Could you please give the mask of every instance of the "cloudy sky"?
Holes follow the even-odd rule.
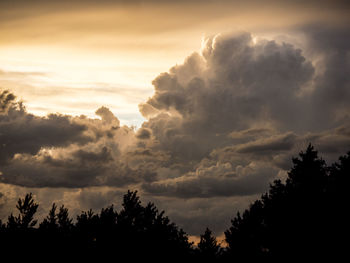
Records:
[[[152,201],[191,236],[198,236],[208,225],[219,237],[229,225],[232,217],[268,189],[269,182],[277,178],[283,179],[291,165],[291,159],[311,141],[329,163],[350,150],[350,5],[345,1],[280,1],[274,0],[260,1],[200,0],[176,1],[158,0],[46,1],[2,0],[0,7],[0,218],[5,219],[12,210],[17,199],[29,191],[33,192],[40,203],[39,216],[45,215],[52,202],[67,205],[73,215],[84,209],[99,209],[112,203],[120,207],[121,197],[127,189],[138,190],[143,201]]]

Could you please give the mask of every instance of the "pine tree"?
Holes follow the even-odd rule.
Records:
[[[61,231],[66,232],[70,231],[73,226],[72,220],[69,216],[68,208],[65,208],[63,204],[59,209],[59,211],[57,215],[57,219],[59,228]]]
[[[19,199],[17,204],[16,207],[19,211],[19,215],[15,217],[12,213],[8,218],[7,228],[11,229],[26,229],[31,228],[35,226],[38,220],[34,220],[34,215],[36,212],[39,205],[35,203],[33,198],[32,193],[30,193],[26,195],[24,199]]]
[[[56,230],[58,227],[57,220],[57,216],[56,212],[57,206],[55,203],[53,203],[48,215],[42,222],[39,227],[42,230],[49,231]]]
[[[328,195],[329,170],[324,160],[318,157],[318,153],[314,150],[313,146],[309,145],[305,152],[301,152],[298,158],[293,158],[293,166],[289,173],[285,184],[278,179],[271,185],[268,193],[262,195],[261,199],[254,202],[242,215],[238,214],[232,221],[232,226],[225,233],[228,250],[231,254],[231,256],[235,256],[241,260],[273,259],[282,261],[286,258],[295,258],[307,255],[321,254],[326,251],[327,237],[329,231],[332,227],[329,219],[332,214],[331,207],[336,204],[333,202],[329,203],[331,199]]]
[[[217,241],[216,237],[212,235],[212,231],[208,228],[207,227],[204,233],[204,234],[200,236],[200,241],[198,244],[198,251],[201,258],[208,260],[214,260],[220,256],[221,248]]]

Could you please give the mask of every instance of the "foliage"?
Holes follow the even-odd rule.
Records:
[[[270,260],[283,261],[287,259],[298,259],[308,257],[323,257],[345,253],[344,244],[339,237],[343,235],[343,231],[348,228],[345,218],[349,219],[346,203],[349,199],[344,186],[349,182],[350,153],[340,158],[340,164],[334,164],[329,168],[310,144],[306,151],[299,154],[299,158],[293,158],[293,165],[284,184],[279,179],[271,185],[269,191],[251,205],[242,215],[238,214],[231,222],[231,226],[225,233],[229,257],[241,260]]]
[[[188,240],[188,235],[151,203],[143,205],[136,191],[129,191],[124,195],[121,210],[117,212],[113,205],[101,209],[100,213],[96,213],[91,210],[81,212],[76,218],[75,223],[69,216],[69,210],[62,205],[58,208],[55,203],[37,229],[34,216],[38,208],[31,193],[19,199],[16,207],[20,213],[16,216],[10,215],[6,224],[0,221],[0,246],[5,253],[21,251],[20,255],[27,258],[38,257],[38,248],[64,260],[69,256],[75,256],[79,260],[110,260],[111,252],[117,253],[118,257],[131,260],[174,261],[193,260],[213,262],[218,261],[240,262],[257,261],[282,261],[309,257],[344,256],[348,248],[348,243],[342,241],[348,239],[348,223],[350,219],[348,211],[349,196],[348,191],[350,176],[350,153],[339,158],[339,162],[328,166],[320,157],[310,144],[305,152],[301,152],[298,158],[293,158],[293,165],[285,182],[277,180],[271,184],[268,192],[264,194],[247,209],[232,219],[230,228],[225,231],[226,249],[222,248],[208,227],[201,236],[196,250]]]
[[[17,204],[16,207],[19,211],[19,215],[15,217],[12,213],[8,218],[7,228],[11,229],[22,229],[22,230],[34,227],[38,221],[33,219],[34,215],[36,212],[39,205],[35,203],[33,198],[32,193],[30,193],[26,195],[24,199],[19,199]]]
[[[212,231],[208,228],[207,227],[204,233],[204,234],[200,236],[200,241],[198,244],[198,250],[200,258],[213,261],[219,257],[221,252],[221,248],[217,241],[216,237],[212,235]]]

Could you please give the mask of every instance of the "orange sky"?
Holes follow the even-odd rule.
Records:
[[[344,23],[347,11],[329,1],[316,5],[304,4],[300,1],[260,1],[193,1],[173,2],[169,1],[98,1],[63,1],[58,4],[39,1],[2,1],[0,11],[0,87],[7,89],[11,89],[19,98],[23,99],[29,112],[42,115],[52,112],[58,112],[68,114],[94,116],[94,111],[102,105],[109,107],[120,119],[122,123],[139,126],[144,121],[138,110],[138,105],[153,94],[152,80],[160,73],[166,71],[172,66],[183,61],[190,53],[200,49],[200,42],[203,37],[221,32],[240,30],[247,30],[258,36],[264,36],[285,34],[286,29],[300,24],[322,19],[331,23]]]

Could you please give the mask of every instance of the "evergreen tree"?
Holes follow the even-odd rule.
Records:
[[[212,235],[212,231],[208,228],[207,227],[204,233],[204,234],[200,236],[200,241],[198,244],[198,251],[201,258],[208,260],[214,260],[218,258],[220,256],[221,248],[217,241],[216,237]]]
[[[303,198],[306,197],[310,197],[324,191],[325,185],[327,182],[328,170],[326,164],[324,160],[318,157],[318,153],[310,143],[305,152],[301,152],[299,155],[299,158],[293,158],[293,166],[291,170],[288,174],[288,177],[286,181],[286,186],[289,191],[297,191],[299,196]]]
[[[350,220],[349,201],[350,201],[349,195],[350,175],[350,151],[347,155],[341,156],[338,163],[333,164],[330,168],[330,173],[329,182],[327,190],[327,204],[329,212],[325,218],[332,227],[330,228],[324,233],[330,241],[325,244],[324,250],[333,251],[333,253],[344,257],[349,256],[345,252],[349,250],[349,242],[346,241],[350,234],[350,228],[349,224]]]
[[[69,215],[68,208],[65,208],[63,204],[59,209],[59,211],[57,215],[57,220],[59,229],[64,232],[66,232],[70,231],[73,226],[73,222],[72,224],[73,219],[69,218]]]
[[[36,212],[39,205],[35,203],[33,198],[32,193],[30,193],[26,195],[24,199],[19,199],[17,204],[16,207],[19,211],[19,215],[15,217],[12,213],[8,218],[7,228],[11,229],[26,229],[31,228],[35,226],[38,220],[34,220],[34,215]]]
[[[142,205],[136,191],[128,191],[126,195],[123,198],[122,210],[118,213],[117,220],[117,232],[120,237],[121,242],[118,245],[124,252],[132,255],[138,257],[138,254],[133,254],[132,251],[137,251],[147,258],[155,258],[159,259],[165,257],[170,257],[173,259],[184,259],[191,254],[192,248],[192,244],[188,242],[187,234],[173,223],[171,223],[168,217],[164,216],[164,211],[160,212],[153,203],[149,203],[145,206]],[[129,247],[131,243],[133,247]]]
[[[296,258],[323,256],[334,254],[334,248],[340,245],[334,233],[334,229],[342,229],[346,229],[347,223],[340,219],[345,215],[338,217],[345,207],[344,200],[350,200],[343,195],[347,191],[338,184],[343,177],[343,186],[349,178],[350,157],[340,157],[340,164],[333,165],[331,170],[327,167],[325,161],[318,157],[317,151],[309,144],[305,152],[301,152],[298,158],[293,158],[293,166],[289,173],[285,184],[278,179],[270,186],[270,190],[254,203],[244,212],[242,218],[239,213],[232,221],[232,225],[225,233],[228,250],[232,257],[242,259],[259,259],[282,260]],[[341,194],[342,198],[336,198]]]
[[[57,230],[58,227],[56,209],[57,209],[57,205],[54,203],[53,203],[48,215],[40,224],[39,228],[42,230],[48,231]]]
[[[67,208],[53,204],[47,216],[37,228],[34,216],[38,208],[31,193],[19,199],[16,206],[19,211],[18,216],[10,215],[7,224],[0,223],[0,247],[7,253],[21,252],[22,257],[36,259],[39,249],[56,255],[63,260],[72,255],[81,261],[106,260],[110,258],[111,251],[115,251],[120,258],[126,257],[130,260],[175,261],[184,261],[197,260],[213,262],[224,259],[240,262],[259,261],[281,261],[332,256],[334,261],[336,256],[346,258],[349,245],[346,241],[349,235],[349,199],[348,188],[350,181],[350,153],[340,157],[338,162],[328,167],[310,144],[305,152],[301,152],[298,158],[293,158],[293,165],[285,182],[276,179],[270,186],[269,191],[254,202],[242,213],[238,213],[225,233],[227,248],[223,251],[208,227],[201,238],[195,254],[186,233],[168,218],[163,211],[159,211],[154,203],[142,204],[136,191],[129,191],[124,195],[121,210],[117,212],[113,205],[101,209],[100,213],[94,213],[91,209],[78,215],[75,225],[69,215]]]

